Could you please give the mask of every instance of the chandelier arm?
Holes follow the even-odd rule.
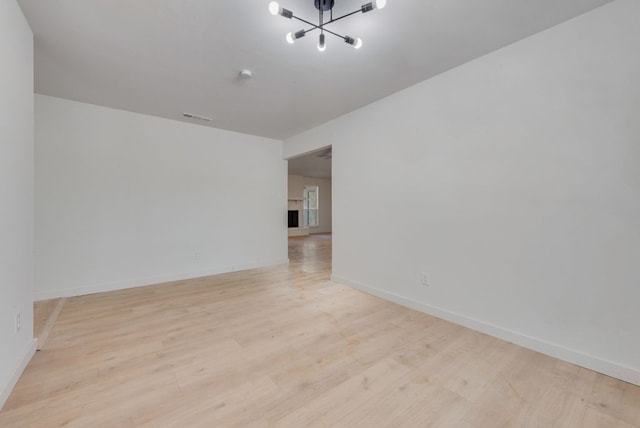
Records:
[[[313,23],[298,17],[294,15],[291,17],[293,18],[307,24],[312,26],[315,29],[322,29],[322,27],[317,25]]]
[[[361,12],[361,8],[357,10],[352,12],[341,16],[337,18],[333,19],[333,18],[322,25],[327,25],[337,21]]]
[[[323,22],[322,17],[322,11],[320,10],[320,14],[319,21],[320,25],[317,25],[311,22],[297,16],[291,13],[291,18],[295,19],[306,24],[310,25],[312,28],[303,31],[305,34],[311,32],[315,30],[319,30],[322,32],[326,32],[339,38],[346,40],[346,36],[341,35],[325,28],[325,26],[332,23],[342,19],[346,18],[362,11],[363,10],[359,9],[341,16],[334,19],[333,16],[332,9],[331,11],[330,20],[326,22]]]
[[[325,28],[323,28],[323,32],[324,31],[337,37],[344,39],[346,37],[339,34],[329,30]]]
[[[360,8],[357,10],[352,12],[341,16],[339,17],[326,22],[321,25],[317,25],[311,22],[301,18],[295,15],[292,15],[292,19],[293,18],[300,21],[312,26],[317,29],[321,29],[327,30],[323,28],[327,25],[355,14],[361,12]]]

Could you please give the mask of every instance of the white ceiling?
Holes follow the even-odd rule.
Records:
[[[328,35],[326,52],[321,53],[315,48],[317,36],[314,32],[291,46],[284,41],[285,33],[305,28],[301,23],[268,13],[269,0],[19,0],[35,35],[35,86],[38,93],[189,122],[180,115],[185,112],[213,118],[210,126],[281,139],[297,134],[437,74],[611,1],[601,0],[388,0],[386,9],[356,15],[334,24],[335,31],[364,39],[364,47],[356,51],[339,39]],[[314,22],[318,14],[311,0],[280,0],[281,5]],[[335,14],[339,15],[359,8],[367,0],[336,0]],[[242,80],[237,73],[244,68],[252,69],[255,77],[250,80]]]

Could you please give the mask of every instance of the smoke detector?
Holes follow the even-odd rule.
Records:
[[[251,79],[253,75],[252,71],[247,69],[244,69],[239,72],[240,77],[244,79]]]

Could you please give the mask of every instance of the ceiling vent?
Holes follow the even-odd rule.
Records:
[[[183,117],[191,119],[203,121],[208,122],[212,122],[213,119],[211,118],[200,116],[189,113],[183,112],[182,115]]]

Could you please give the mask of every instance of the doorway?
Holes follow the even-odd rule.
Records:
[[[288,238],[292,239],[317,235],[326,235],[330,238],[332,231],[332,146],[327,146],[315,151],[288,160],[288,178],[287,182],[288,200]]]

